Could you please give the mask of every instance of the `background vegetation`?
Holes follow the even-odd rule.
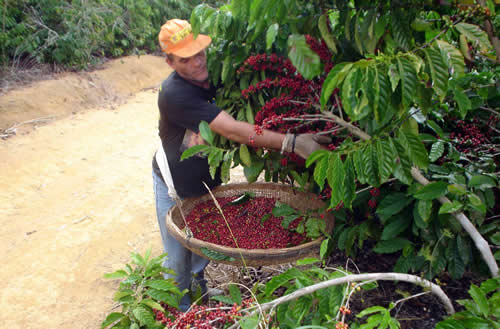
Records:
[[[157,32],[166,19],[175,18],[189,19],[193,7],[201,3],[216,4],[217,1],[183,0],[95,0],[43,0],[39,1],[27,0],[2,0],[0,7],[0,67],[17,66],[30,66],[41,63],[62,66],[67,69],[82,69],[105,58],[119,57],[125,55],[153,52],[157,50]]]

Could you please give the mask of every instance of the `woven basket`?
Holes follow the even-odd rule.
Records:
[[[192,237],[188,238],[183,229],[185,225],[180,211],[177,205],[169,210],[166,217],[166,225],[169,233],[185,247],[200,256],[207,258],[207,249],[211,256],[216,255],[209,258],[214,261],[234,265],[258,266],[287,263],[306,257],[317,256],[319,252],[319,248],[323,238],[319,238],[310,242],[293,247],[277,249],[247,249],[227,247],[203,241]],[[266,197],[273,198],[289,205],[302,212],[309,209],[317,209],[325,205],[322,201],[317,199],[316,194],[299,192],[286,185],[271,183],[256,183],[250,184],[243,183],[239,184],[229,184],[220,186],[211,191],[216,198],[223,197],[238,196],[246,192],[251,192],[257,197]],[[207,194],[201,197],[183,199],[182,204],[182,210],[186,217],[197,204],[212,199],[211,195]],[[332,231],[334,224],[334,217],[330,212],[325,214],[327,232]],[[204,248],[205,254],[201,249]]]

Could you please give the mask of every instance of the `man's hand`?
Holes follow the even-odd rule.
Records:
[[[284,141],[283,139],[282,151],[294,153],[305,159],[312,153],[317,150],[322,149],[327,149],[321,145],[331,143],[331,138],[323,135],[309,134],[302,134],[298,135],[290,134],[286,134]]]

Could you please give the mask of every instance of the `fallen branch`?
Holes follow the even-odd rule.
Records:
[[[299,289],[288,295],[283,296],[272,301],[261,305],[260,306],[258,311],[254,311],[248,314],[249,318],[258,312],[262,312],[274,308],[279,305],[312,293],[318,290],[327,288],[333,286],[352,282],[367,281],[367,280],[374,281],[402,281],[411,283],[422,286],[424,288],[429,289],[431,293],[435,294],[440,301],[441,301],[449,315],[456,313],[449,298],[439,286],[429,281],[414,275],[398,273],[372,273],[370,274],[354,274],[321,282],[316,284]],[[240,322],[238,322],[228,328],[231,329],[238,328]]]

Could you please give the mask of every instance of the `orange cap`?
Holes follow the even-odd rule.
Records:
[[[173,19],[168,21],[162,26],[158,37],[160,46],[163,52],[185,58],[190,57],[196,54],[207,47],[211,42],[211,38],[206,35],[199,34],[195,40],[193,37],[191,26],[189,22],[185,20]]]

